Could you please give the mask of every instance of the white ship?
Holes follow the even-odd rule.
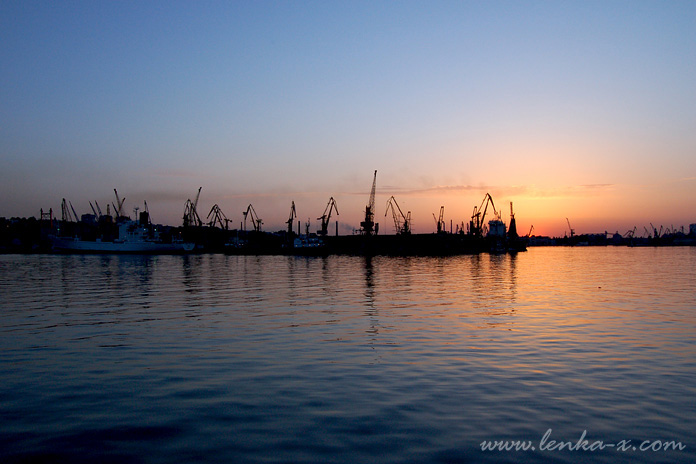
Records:
[[[72,253],[100,253],[163,254],[186,253],[191,252],[195,247],[195,243],[187,243],[180,239],[173,238],[168,242],[162,241],[157,230],[149,225],[130,220],[125,220],[118,225],[119,237],[111,241],[105,241],[101,239],[91,240],[84,240],[78,237],[51,237],[53,251]]]

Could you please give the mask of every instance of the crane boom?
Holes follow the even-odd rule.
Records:
[[[444,217],[444,212],[445,208],[446,207],[442,206],[441,207],[438,220],[438,232],[444,232],[445,230]]]
[[[373,181],[370,195],[369,200],[369,205],[368,205],[373,211],[374,209],[375,200],[376,186],[376,178],[377,170],[375,170],[374,173]]]
[[[197,213],[197,207],[202,187],[199,187],[199,189],[197,193],[195,201],[193,203],[193,208]]]
[[[572,228],[568,218],[566,218],[566,219],[570,233],[570,236],[571,238],[574,237],[575,233],[575,230]]]
[[[79,218],[70,200],[69,203],[69,204],[75,219],[75,222],[77,222]]]
[[[119,196],[116,189],[114,189],[114,191],[116,198],[116,205],[113,206],[118,210],[116,212],[117,218],[123,216],[123,207],[125,200],[125,196],[122,200]]]
[[[95,217],[98,219],[100,215],[98,215],[96,209],[95,211],[95,207],[92,205],[91,200],[89,203],[92,211],[93,211]]]
[[[365,209],[365,220],[361,223],[362,231],[364,235],[373,235],[373,233],[377,233],[377,228],[374,222],[375,195],[376,191],[376,180],[377,170],[374,170],[374,176],[371,191],[369,199],[368,204]]]

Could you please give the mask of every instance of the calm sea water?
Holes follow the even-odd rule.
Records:
[[[472,462],[696,462],[696,248],[681,248],[535,248],[515,256],[483,255],[441,258],[303,258],[272,256],[94,256],[0,255],[0,462],[255,462],[425,463]],[[482,441],[529,441],[535,451],[483,451]],[[578,443],[584,433],[590,451],[554,448],[550,441]],[[665,451],[674,441],[685,449]]]

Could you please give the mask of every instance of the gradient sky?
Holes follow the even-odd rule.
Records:
[[[393,232],[390,218],[384,218],[386,200],[393,194],[404,211],[411,210],[415,232],[434,232],[433,214],[444,204],[446,224],[466,221],[488,190],[507,221],[512,200],[521,233],[533,225],[537,234],[564,235],[567,216],[578,233],[625,231],[653,224],[680,227],[696,222],[696,1],[391,2],[150,1],[17,1],[0,1],[0,216],[38,216],[40,208],[59,210],[62,197],[70,200],[79,214],[90,212],[89,201],[114,202],[113,189],[118,189],[128,211],[147,202],[155,222],[180,226],[185,202],[203,186],[198,211],[204,219],[215,202],[237,224],[251,202],[269,230],[283,229],[293,199],[300,219],[316,224],[330,196],[337,200],[343,232],[358,228],[376,168],[377,174],[377,217],[383,231]]]

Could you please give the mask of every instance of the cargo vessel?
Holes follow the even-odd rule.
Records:
[[[195,243],[185,242],[180,238],[170,236],[165,240],[159,233],[157,228],[148,223],[147,213],[143,212],[140,216],[140,221],[125,219],[117,223],[118,229],[118,238],[109,238],[99,237],[92,240],[86,240],[78,236],[72,237],[66,237],[54,236],[50,237],[53,251],[65,253],[144,254],[175,254],[192,252],[195,247]]]

